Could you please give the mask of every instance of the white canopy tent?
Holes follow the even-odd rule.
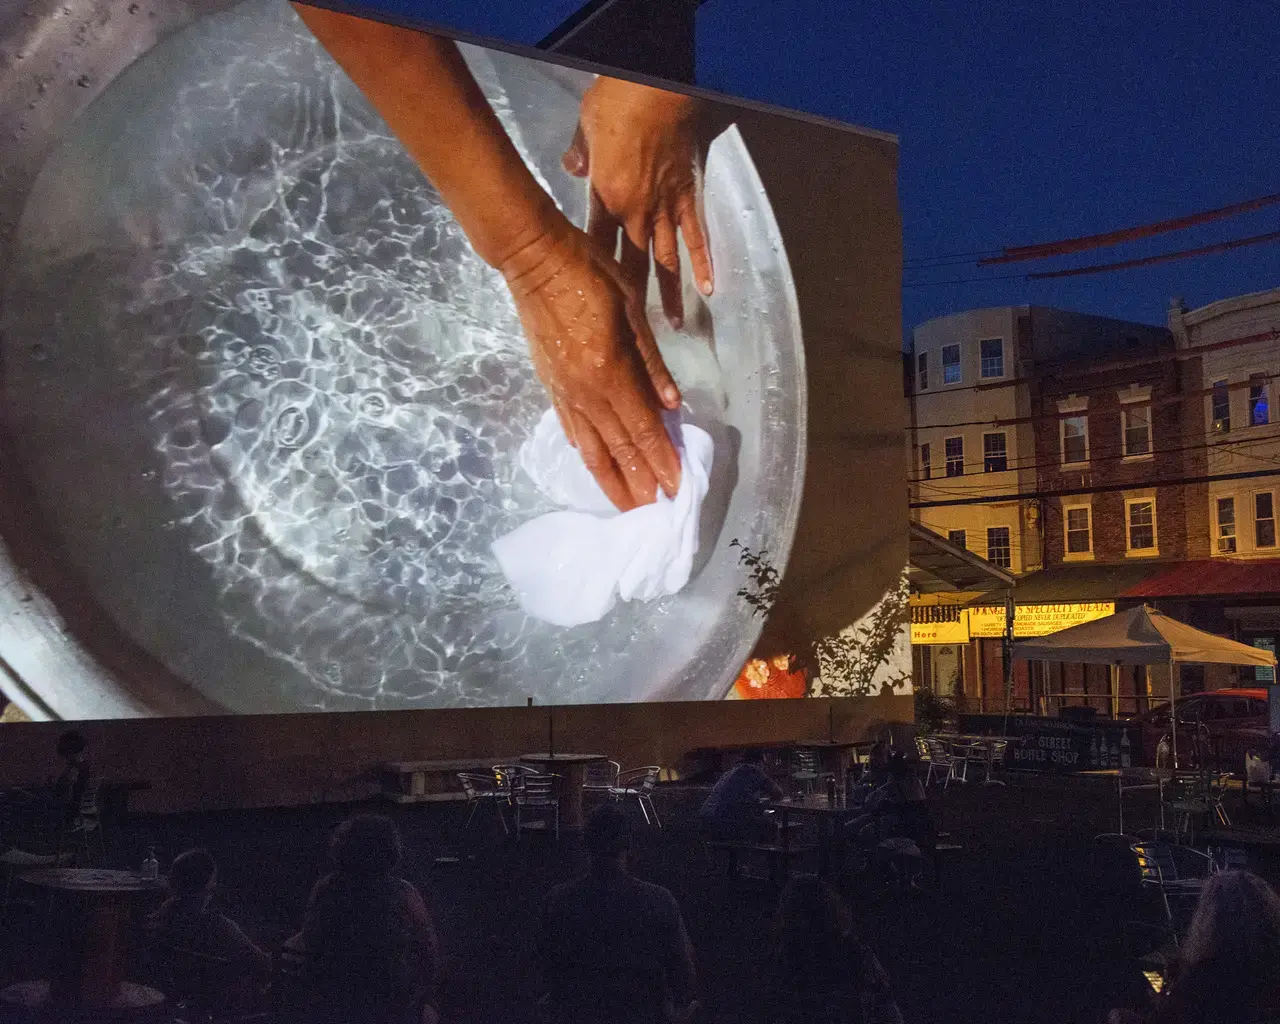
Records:
[[[1247,666],[1274,667],[1278,661],[1273,653],[1191,627],[1148,606],[1141,606],[1044,636],[1017,642],[1013,646],[1013,657],[1028,660],[1093,664],[1122,665],[1168,664],[1170,668],[1170,699],[1177,700],[1175,665],[1183,663],[1229,664]],[[1171,714],[1173,758],[1177,764],[1176,714]]]

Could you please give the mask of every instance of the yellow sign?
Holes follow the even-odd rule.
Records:
[[[958,609],[958,618],[953,621],[914,621],[924,609],[913,609],[913,620],[911,624],[911,644],[960,644],[967,643],[970,637],[969,626],[969,613],[967,609]]]
[[[1115,602],[1071,602],[1046,604],[1018,605],[1015,610],[1014,633],[1016,638],[1042,636],[1114,614]],[[1005,621],[1005,610],[1003,606],[990,607],[974,607],[969,609],[969,633],[971,637],[1000,637],[1004,635]]]

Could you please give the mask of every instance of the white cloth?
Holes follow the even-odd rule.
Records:
[[[596,621],[608,613],[619,599],[649,601],[678,592],[688,582],[698,545],[699,516],[708,488],[714,445],[709,434],[669,413],[665,422],[681,459],[681,483],[675,498],[667,498],[659,488],[656,502],[620,514],[596,483],[563,432],[554,410],[547,411],[520,452],[520,464],[544,496],[564,509],[535,518],[494,542],[492,551],[527,615],[564,627]]]

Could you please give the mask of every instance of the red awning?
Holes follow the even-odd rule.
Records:
[[[1202,559],[1180,563],[1133,586],[1119,594],[1119,598],[1163,598],[1209,596],[1239,596],[1280,593],[1280,559],[1241,561],[1222,559]]]

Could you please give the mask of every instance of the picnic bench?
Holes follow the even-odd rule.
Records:
[[[462,800],[466,798],[457,776],[462,772],[481,773],[489,772],[494,764],[503,763],[504,758],[402,761],[385,763],[380,768],[382,797],[398,803],[436,802]]]

